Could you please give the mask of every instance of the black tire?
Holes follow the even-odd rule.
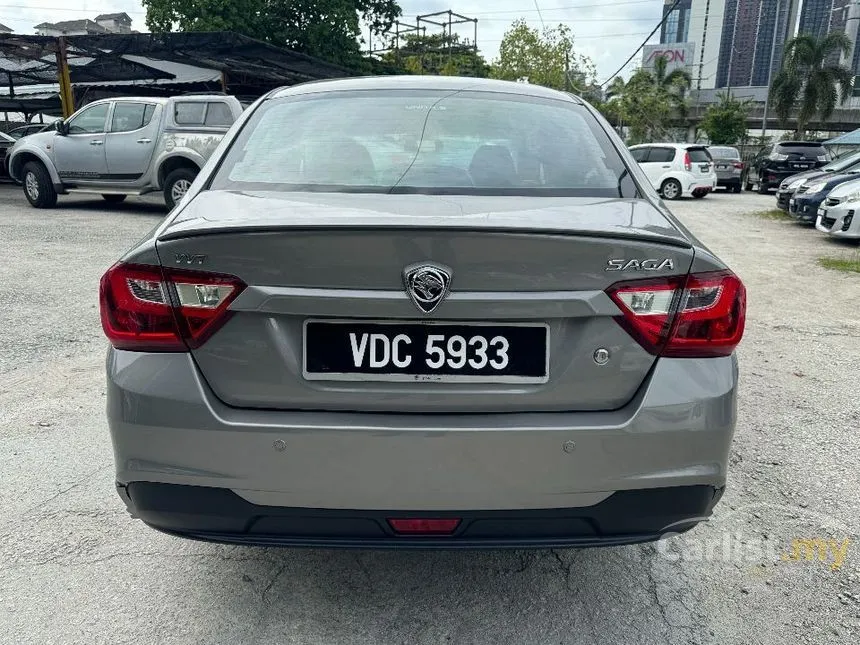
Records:
[[[749,192],[753,190],[753,185],[749,180],[749,171],[745,176],[743,184],[744,184],[744,189]]]
[[[102,197],[106,202],[111,203],[121,203],[125,200],[127,196],[123,194],[103,194]]]
[[[760,177],[759,182],[757,186],[757,190],[758,194],[769,194],[769,189],[766,183]]]
[[[662,183],[660,193],[663,198],[669,200],[678,200],[682,195],[683,189],[681,184],[675,179],[667,179]]]
[[[25,196],[30,204],[36,208],[51,208],[55,206],[57,202],[57,194],[47,170],[41,162],[36,161],[32,161],[25,164],[22,173],[22,183]]]
[[[181,198],[187,190],[198,174],[198,170],[185,167],[174,170],[169,173],[165,180],[163,189],[165,201],[169,209],[173,209],[176,204]],[[184,185],[184,190],[181,189]]]
[[[705,197],[707,193],[705,192],[695,192],[691,195],[696,199],[700,199]]]
[[[742,193],[742,188],[740,183],[736,184],[732,187],[732,192],[738,194]]]

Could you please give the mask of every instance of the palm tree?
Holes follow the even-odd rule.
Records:
[[[782,68],[771,84],[770,99],[782,126],[787,122],[792,111],[799,102],[797,125],[797,136],[801,137],[806,131],[807,125],[817,114],[821,121],[826,121],[833,113],[838,103],[843,103],[850,97],[853,77],[852,69],[833,61],[837,55],[849,53],[851,46],[851,40],[842,32],[833,32],[820,39],[804,33],[786,43]]]
[[[692,80],[690,74],[682,68],[676,68],[667,74],[668,59],[664,56],[660,56],[655,59],[653,76],[655,89],[661,94],[667,97],[674,108],[678,111],[681,116],[685,115],[687,110],[686,93],[691,88]]]
[[[691,77],[685,70],[678,68],[671,71],[667,70],[668,61],[664,56],[656,58],[653,70],[641,69],[634,73],[626,84],[622,82],[614,83],[609,88],[609,94],[621,97],[621,110],[630,129],[630,137],[632,142],[652,141],[666,136],[673,112],[682,117],[686,116],[687,108],[686,92],[691,87]]]

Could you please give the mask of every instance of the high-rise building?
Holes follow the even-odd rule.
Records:
[[[688,41],[695,43],[693,68],[692,72],[694,89],[711,89],[715,87],[724,14],[723,6],[727,0],[692,0],[691,5],[688,35]]]
[[[847,16],[849,0],[804,0],[800,13],[800,20],[797,33],[809,34],[819,38],[836,31],[844,31]]]
[[[674,0],[665,0],[663,11],[663,15],[667,18],[661,27],[660,44],[670,44],[687,42],[688,38],[692,0],[681,0],[673,9]]]
[[[717,67],[715,87],[764,86],[780,70],[785,42],[793,36],[797,15],[799,0],[725,0]]]

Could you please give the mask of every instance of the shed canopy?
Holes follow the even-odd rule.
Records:
[[[825,141],[825,145],[860,145],[860,129],[858,129],[853,131],[846,133],[832,139]]]

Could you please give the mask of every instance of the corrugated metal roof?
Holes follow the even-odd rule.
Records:
[[[825,145],[860,145],[860,128],[851,132],[839,136],[829,140],[825,141]]]

